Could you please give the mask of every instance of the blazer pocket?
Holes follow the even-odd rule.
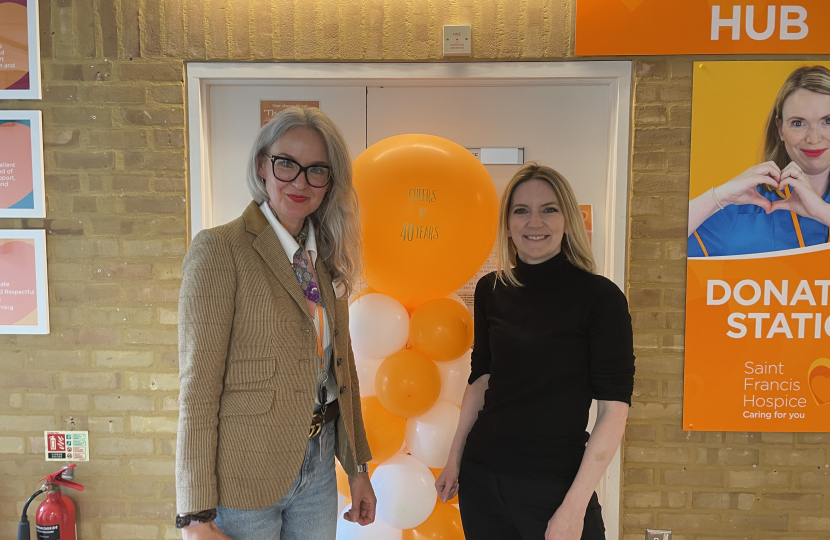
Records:
[[[274,391],[242,391],[228,393],[223,395],[219,412],[219,418],[231,416],[248,415],[259,415],[267,413],[271,409],[274,399]]]
[[[276,358],[253,358],[249,359],[241,359],[229,362],[229,364],[226,375],[226,383],[231,385],[261,381],[267,380],[273,377],[276,372],[276,367],[277,363]]]

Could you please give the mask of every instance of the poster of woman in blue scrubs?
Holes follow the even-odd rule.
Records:
[[[806,65],[794,69],[783,83],[771,105],[763,132],[763,161],[748,168],[736,176],[691,199],[689,204],[688,253],[689,257],[736,255],[793,249],[827,242],[830,223],[830,69],[821,65]],[[723,129],[735,128],[743,132],[742,125],[734,126],[726,116]],[[716,168],[709,174],[718,175]],[[752,136],[741,132],[742,137]]]
[[[683,426],[687,431],[830,432],[830,242],[830,63],[826,62],[706,62],[694,64],[686,300]]]

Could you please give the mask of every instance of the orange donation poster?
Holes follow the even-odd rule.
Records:
[[[717,0],[577,0],[575,50],[577,56],[715,54],[830,54],[830,41],[824,28],[830,17],[830,3],[826,0],[801,0],[797,2],[761,1],[730,2]]]
[[[830,226],[830,63],[790,62],[716,62],[695,64],[688,244],[683,426],[684,430],[778,432],[830,432]]]
[[[45,235],[44,230],[0,230],[0,334],[48,334],[48,306],[46,294]]]
[[[39,76],[39,60],[37,8],[37,0],[0,0],[0,99],[28,98],[40,99]]]

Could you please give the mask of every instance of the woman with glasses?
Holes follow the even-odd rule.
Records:
[[[337,514],[335,455],[349,476],[352,506],[345,518],[365,526],[374,520],[376,500],[365,467],[371,457],[362,421],[359,388],[349,335],[347,297],[358,279],[361,254],[357,198],[352,186],[350,154],[341,131],[320,109],[287,108],[260,130],[248,160],[247,185],[254,200],[239,218],[227,224],[198,233],[185,257],[179,311],[180,411],[176,458],[177,526],[183,529],[183,539],[266,540],[335,539]]]

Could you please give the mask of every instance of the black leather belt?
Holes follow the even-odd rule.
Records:
[[[335,421],[340,414],[339,402],[336,400],[324,406],[319,412],[313,414],[308,438],[312,439],[320,434],[325,425]]]

